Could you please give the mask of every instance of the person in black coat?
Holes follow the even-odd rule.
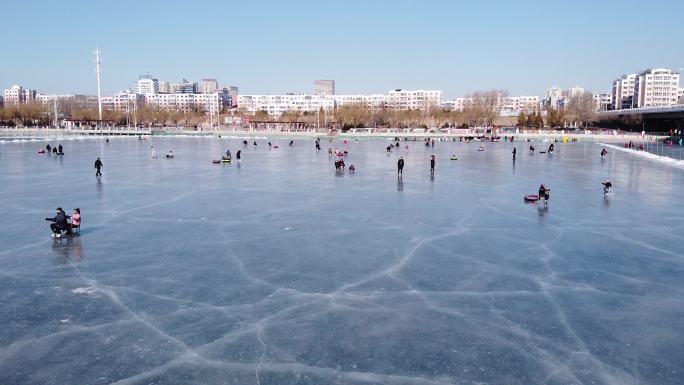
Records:
[[[400,157],[397,164],[398,170],[398,175],[403,175],[404,162],[403,157]]]
[[[59,206],[56,210],[56,216],[51,218],[45,218],[46,221],[51,221],[50,227],[53,233],[52,237],[61,237],[61,232],[66,229],[67,235],[71,235],[71,230],[66,218],[70,218]]]
[[[97,171],[96,172],[96,177],[98,177],[102,175],[101,172],[101,168],[103,167],[103,163],[101,162],[100,158],[96,158],[98,159],[95,161],[94,167]]]

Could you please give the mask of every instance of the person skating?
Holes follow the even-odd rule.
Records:
[[[602,182],[602,184],[604,188],[604,193],[608,193],[612,191],[612,184],[610,180],[608,179],[604,182]]]
[[[538,200],[542,200],[540,199],[544,198],[545,202],[548,202],[550,195],[549,196],[550,189],[546,188],[542,183],[539,188],[538,195]]]
[[[59,144],[58,147],[58,155],[63,155],[63,148],[61,144]]]
[[[607,151],[605,148],[603,148],[600,154],[602,158],[603,157],[606,156],[608,152]]]
[[[46,146],[45,147],[47,152],[50,153],[51,153],[52,149],[50,145],[51,144],[46,144]]]
[[[97,171],[96,172],[96,177],[98,177],[102,176],[101,169],[103,166],[103,164],[99,157],[95,160],[94,167]]]
[[[241,150],[238,150],[236,154],[236,158],[238,162],[239,161],[241,160]]]
[[[289,146],[293,146],[294,145],[294,141],[292,139],[289,143]]]
[[[514,161],[516,158],[517,148],[516,150],[515,146],[512,152],[512,157]]]
[[[555,144],[551,143],[548,149],[548,153],[552,153],[554,150],[554,145]]]
[[[400,157],[397,164],[398,170],[398,174],[399,176],[403,176],[403,174],[404,162],[403,157]]]
[[[64,212],[61,207],[56,208],[56,213],[55,217],[49,218],[45,218],[46,221],[51,221],[50,227],[53,233],[51,237],[57,237],[57,238],[61,237],[61,231],[66,230],[68,235],[72,232],[68,225],[67,218],[70,218]]]
[[[434,175],[435,169],[436,158],[435,155],[431,155],[430,160],[430,171],[431,175]]]

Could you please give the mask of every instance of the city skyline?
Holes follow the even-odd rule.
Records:
[[[312,92],[312,79],[335,79],[338,93],[376,93],[394,89],[441,89],[447,99],[486,89],[505,89],[515,95],[543,95],[547,88],[581,86],[596,93],[610,92],[611,81],[622,75],[660,66],[679,71],[684,65],[684,52],[675,48],[679,40],[677,15],[684,11],[684,4],[672,1],[659,1],[640,8],[638,2],[553,4],[531,1],[522,6],[500,2],[482,5],[435,1],[427,4],[406,1],[365,4],[357,1],[314,7],[308,2],[281,3],[264,1],[256,5],[204,2],[202,8],[155,2],[106,4],[73,3],[68,6],[42,1],[44,12],[35,13],[35,4],[12,3],[5,5],[6,29],[23,31],[2,45],[12,55],[0,65],[0,86],[7,89],[16,83],[48,93],[96,94],[93,49],[102,48],[102,94],[109,95],[130,87],[130,81],[146,71],[163,80],[218,78],[221,86],[238,85],[244,94],[272,94]],[[638,15],[639,34],[627,33]],[[188,22],[180,27],[176,21],[180,19]],[[25,28],[28,19],[35,28]]]

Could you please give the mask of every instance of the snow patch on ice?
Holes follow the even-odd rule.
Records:
[[[684,160],[679,160],[671,158],[650,153],[651,152],[637,150],[621,147],[614,145],[602,143],[597,143],[598,145],[620,151],[628,153],[652,160],[658,162],[676,167],[680,167],[684,168]]]
[[[98,290],[94,287],[90,286],[88,287],[81,287],[70,290],[75,294],[81,294],[92,295]]]

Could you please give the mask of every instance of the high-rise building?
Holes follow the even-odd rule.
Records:
[[[635,74],[631,74],[627,75],[624,75],[613,81],[612,92],[612,97],[613,109],[616,110],[628,108],[632,108],[632,103],[634,92],[634,88],[637,75]]]
[[[138,79],[134,85],[134,93],[142,95],[155,94],[159,93],[159,83],[157,79],[153,78],[153,76],[149,74],[144,75],[140,75]]]
[[[233,108],[237,108],[238,106],[238,100],[239,94],[238,87],[236,86],[230,86],[229,90],[231,101],[231,107]]]
[[[201,83],[200,84],[200,93],[214,93],[218,92],[218,83],[217,79],[202,79]]]
[[[554,86],[546,90],[546,96],[547,98],[556,99],[560,99],[562,96],[562,91],[559,87]]]
[[[657,69],[648,69],[638,74],[635,81],[632,102],[632,108],[649,107],[659,107],[675,105],[678,103],[680,74],[671,70],[661,68]]]
[[[314,80],[314,94],[319,95],[326,96],[335,95],[335,80]]]
[[[171,91],[171,87],[169,82],[167,81],[159,81],[159,93],[170,93]]]
[[[179,93],[190,94],[197,93],[198,89],[197,83],[193,82],[189,82],[184,77],[180,83],[176,83],[171,85],[171,93]]]

